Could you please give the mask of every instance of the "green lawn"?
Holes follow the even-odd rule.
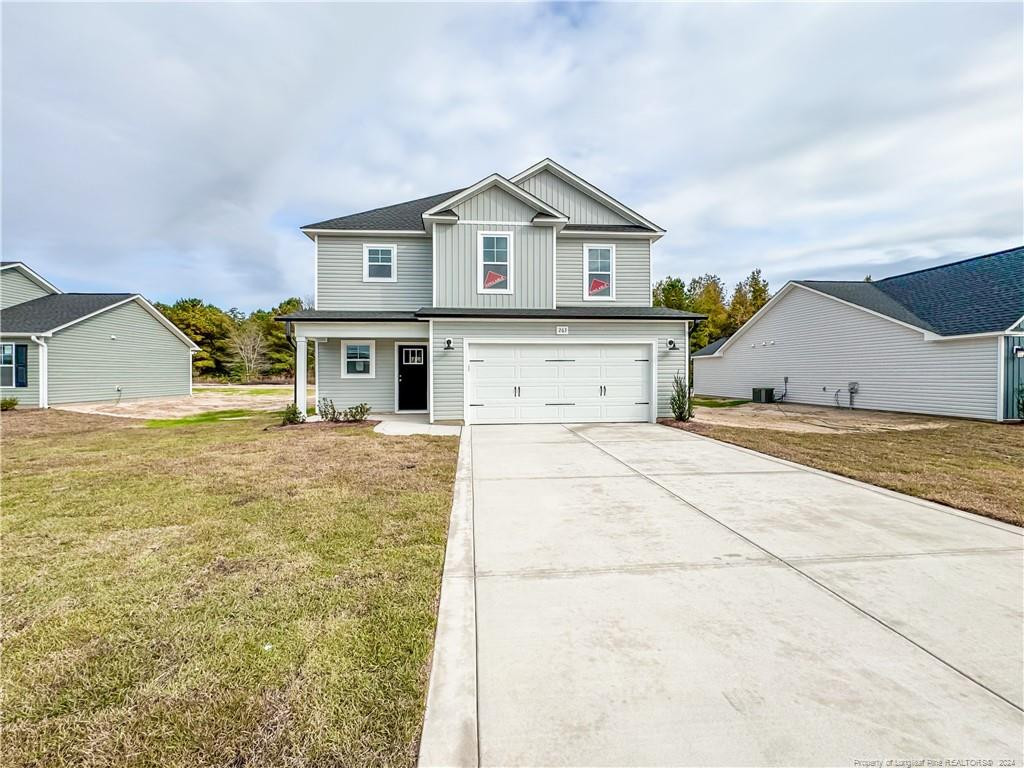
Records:
[[[693,402],[694,406],[700,406],[714,408],[732,407],[745,404],[751,401],[740,399],[730,399],[707,396],[694,395]]]
[[[457,448],[457,438],[379,436],[364,427],[265,429],[280,419],[274,413],[155,430],[129,420],[51,411],[5,413],[2,419],[2,506],[3,706],[0,751],[5,766],[230,766],[413,765],[421,726]]]

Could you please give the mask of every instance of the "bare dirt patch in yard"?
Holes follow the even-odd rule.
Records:
[[[895,431],[942,428],[955,421],[945,418],[879,411],[832,408],[818,406],[786,403],[763,404],[747,403],[728,407],[694,407],[695,418],[699,423],[727,427],[753,428],[802,433],[834,434],[839,433]]]
[[[282,411],[293,399],[293,388],[288,385],[223,385],[219,386],[194,386],[193,396],[185,396],[124,401],[119,403],[110,402],[70,404],[57,406],[63,410],[89,414],[104,415],[149,420],[179,418],[214,411],[244,410],[261,411]],[[308,401],[314,405],[314,391],[311,387],[308,391]]]
[[[781,458],[1021,526],[1024,520],[1024,426],[948,419],[926,419],[912,428],[835,429],[827,432],[767,428],[762,424],[738,426],[713,422],[701,414],[695,420],[674,426]]]
[[[4,705],[0,720],[4,766],[414,765],[425,698],[458,441],[449,437],[386,437],[367,429],[265,430],[278,416],[263,413],[244,420],[188,424],[172,429],[152,429],[135,420],[56,411],[5,413],[2,419],[3,547],[0,557]]]

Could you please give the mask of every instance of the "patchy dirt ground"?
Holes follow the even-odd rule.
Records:
[[[840,409],[819,406],[775,403],[771,404],[747,403],[739,406],[715,408],[696,406],[694,410],[696,423],[716,426],[773,430],[801,433],[833,434],[936,429],[946,427],[959,421],[945,418],[877,411]]]
[[[89,414],[96,414],[141,419],[169,419],[213,411],[234,410],[239,409],[265,411],[281,411],[291,402],[293,388],[289,385],[222,385],[210,386],[196,385],[193,390],[193,396],[187,396],[127,401],[119,404],[109,403],[89,403],[65,405],[59,409]],[[314,402],[314,390],[310,387],[308,397],[310,403]]]

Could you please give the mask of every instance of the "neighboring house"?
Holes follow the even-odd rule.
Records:
[[[160,396],[191,394],[191,354],[199,348],[144,298],[137,294],[64,293],[21,262],[0,262],[0,396],[18,398],[20,407],[47,407],[54,404],[94,401],[113,401]]]
[[[1017,248],[875,281],[791,281],[733,336],[715,342],[693,355],[694,391],[699,394],[749,398],[753,387],[774,387],[776,397],[785,392],[786,401],[995,420],[1024,419],[1017,406],[1018,388],[1024,384],[1024,248]]]
[[[469,423],[648,421],[667,414],[673,375],[687,376],[689,329],[704,316],[651,306],[651,246],[665,230],[548,158],[510,179],[494,173],[469,187],[309,225],[301,229],[315,244],[315,308],[284,316],[302,361],[308,343],[315,343],[317,398],[331,398],[338,407],[367,402],[375,411],[424,412],[431,419]],[[305,410],[305,370],[299,365],[296,404]]]

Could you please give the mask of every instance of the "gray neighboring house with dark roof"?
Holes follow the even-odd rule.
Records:
[[[776,397],[785,391],[787,401],[1004,421],[1022,419],[1017,396],[1024,384],[1024,249],[1020,247],[874,281],[791,281],[733,336],[717,341],[693,355],[694,391],[699,394],[749,398],[753,387],[775,387]]]
[[[37,407],[80,402],[113,401],[164,396],[191,394],[191,356],[198,347],[141,295],[128,293],[64,293],[22,262],[0,262],[0,396],[18,398],[18,407]]]
[[[317,398],[330,398],[339,408],[366,402],[377,412],[425,412],[431,421],[454,421],[466,424],[649,421],[668,414],[673,375],[687,376],[689,329],[704,316],[651,306],[652,245],[665,234],[660,227],[554,161],[546,159],[510,178],[495,173],[468,187],[308,225],[301,230],[314,242],[315,308],[283,316],[301,361],[311,343],[315,349]],[[298,365],[296,404],[306,409],[305,368]]]

